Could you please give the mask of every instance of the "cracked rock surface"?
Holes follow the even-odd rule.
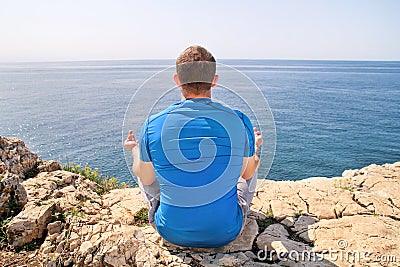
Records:
[[[259,182],[244,231],[236,240],[224,247],[213,249],[194,249],[175,246],[162,239],[154,229],[142,218],[147,207],[138,188],[127,188],[115,189],[103,195],[97,194],[98,185],[80,175],[60,170],[55,161],[39,165],[37,174],[32,178],[25,178],[7,170],[2,172],[3,177],[17,175],[11,184],[22,192],[22,210],[6,226],[10,244],[19,247],[41,239],[40,247],[30,257],[36,260],[35,266],[78,266],[282,266],[400,266],[400,162],[380,166],[371,165],[361,169],[345,171],[340,178],[311,178],[300,181],[263,181]],[[13,169],[29,172],[13,163]],[[9,251],[0,254],[10,258]],[[22,266],[20,262],[10,266]],[[4,262],[0,256],[0,265]]]
[[[323,253],[326,260],[338,266],[348,266],[352,264],[359,266],[400,266],[400,174],[400,162],[380,166],[373,164],[359,170],[350,170],[343,172],[342,177],[330,178],[311,178],[300,181],[265,181],[258,186],[252,209],[260,212],[272,214],[292,233],[290,240],[299,241],[312,246],[312,251]],[[287,236],[286,232],[277,224],[274,232],[267,228],[259,237],[256,244],[263,243],[265,234],[269,235],[266,244],[269,248],[289,250],[294,243],[285,245],[285,238],[277,238],[276,235]],[[274,241],[280,241],[282,244],[271,245]]]
[[[38,164],[39,158],[36,153],[31,152],[25,145],[23,141],[17,138],[8,138],[0,136],[0,173],[8,172],[16,175],[20,177],[24,177],[28,172],[34,168],[35,164]]]

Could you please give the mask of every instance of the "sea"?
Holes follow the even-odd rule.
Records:
[[[274,122],[267,127],[274,132],[273,141],[270,134],[264,137],[264,142],[272,142],[268,156],[269,163],[259,178],[275,180],[299,180],[310,177],[338,177],[344,170],[361,168],[370,164],[392,163],[400,160],[400,61],[336,61],[314,60],[230,60],[220,61],[249,79],[260,91],[249,91],[252,107],[270,112]],[[119,61],[34,62],[26,63],[0,63],[0,136],[21,138],[29,148],[45,160],[53,159],[65,164],[87,164],[105,175],[116,177],[121,182],[135,184],[122,146],[125,114],[130,110],[129,116],[145,108],[139,103],[132,106],[131,99],[143,85],[165,69],[173,67],[174,60],[125,60]],[[245,107],[241,101],[229,104],[235,108]],[[151,100],[155,96],[143,90],[144,96]],[[176,94],[177,102],[180,94]]]

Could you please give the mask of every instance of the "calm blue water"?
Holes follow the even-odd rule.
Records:
[[[300,179],[313,176],[340,176],[343,170],[362,167],[372,163],[382,164],[400,161],[400,62],[315,61],[259,60],[220,60],[225,64],[235,67],[250,77],[260,88],[268,101],[275,119],[277,135],[277,145],[274,162],[267,178],[277,180]],[[130,173],[123,156],[121,141],[121,132],[125,110],[134,92],[149,76],[174,64],[172,60],[147,61],[116,61],[0,64],[0,136],[15,136],[24,140],[27,145],[45,159],[54,159],[64,162],[87,163],[93,167],[98,167],[102,173],[118,177],[122,181],[131,182]]]

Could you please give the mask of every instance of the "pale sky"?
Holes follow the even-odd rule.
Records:
[[[0,62],[27,61],[52,61],[120,59],[154,59],[175,58],[183,49],[192,44],[200,44],[209,49],[217,58],[308,59],[381,60],[400,60],[400,0],[297,0],[237,1],[219,0],[200,1],[169,0],[161,1],[97,0],[0,0]]]

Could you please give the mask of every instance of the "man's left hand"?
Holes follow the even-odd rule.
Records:
[[[124,143],[124,147],[126,150],[130,150],[130,151],[135,147],[138,145],[138,141],[136,141],[132,130],[129,130],[129,134],[127,138]]]

